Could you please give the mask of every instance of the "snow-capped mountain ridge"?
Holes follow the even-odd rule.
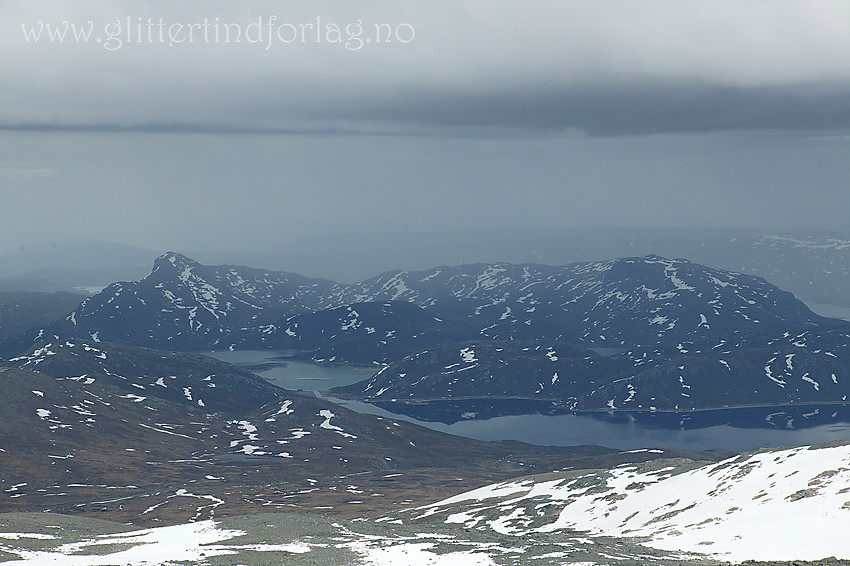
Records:
[[[323,280],[313,280],[300,275],[234,266],[211,267],[202,265],[182,255],[170,252],[156,259],[151,273],[139,282],[116,282],[86,301],[67,318],[63,335],[91,337],[102,340],[176,349],[208,349],[218,344],[222,336],[228,332],[247,327],[257,328],[290,312],[301,312],[322,308],[323,296],[334,291],[335,283]]]
[[[97,331],[99,339],[181,349],[289,347],[292,329],[287,321],[296,315],[361,303],[409,302],[429,310],[435,318],[468,327],[470,337],[506,340],[546,339],[600,345],[673,343],[724,338],[728,343],[771,332],[777,325],[797,331],[815,325],[821,320],[791,295],[758,278],[705,267],[687,261],[648,256],[554,267],[541,265],[483,264],[436,268],[419,272],[393,271],[349,286],[293,274],[233,266],[206,267],[176,253],[167,253],[156,260],[152,274],[138,282],[114,284],[89,299],[68,317],[65,333],[90,336]]]

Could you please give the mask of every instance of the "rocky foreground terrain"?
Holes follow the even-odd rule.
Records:
[[[257,514],[191,522],[142,530],[117,523],[49,514],[0,514],[0,558],[16,563],[95,564],[289,564],[438,565],[469,564],[479,566],[528,564],[551,565],[655,564],[662,565],[756,564],[836,566],[849,563],[850,545],[846,535],[850,512],[850,444],[761,451],[707,464],[685,459],[658,459],[639,464],[626,464],[603,470],[574,470],[528,476],[466,492],[434,503],[409,506],[381,516],[367,515],[348,520],[310,514]]]

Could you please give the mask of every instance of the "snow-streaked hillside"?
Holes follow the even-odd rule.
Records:
[[[519,538],[533,534],[584,531],[590,536],[638,537],[644,545],[668,551],[702,553],[727,561],[760,560],[815,560],[831,556],[850,560],[850,444],[760,451],[679,473],[674,461],[668,467],[626,465],[609,471],[563,474],[492,485],[416,510],[416,519],[445,515],[444,522],[463,524],[467,529],[489,530]]]

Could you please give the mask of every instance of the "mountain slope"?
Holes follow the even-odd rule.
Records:
[[[591,536],[635,537],[647,546],[668,551],[704,553],[721,560],[816,560],[829,556],[850,559],[850,541],[845,533],[850,521],[850,445],[845,444],[762,451],[691,469],[694,465],[676,461],[659,461],[640,466],[625,466],[595,473],[571,472],[517,480],[472,491],[420,509],[411,514],[414,519],[464,524],[467,529],[491,530],[504,535],[523,538],[544,533],[583,532]]]
[[[531,412],[603,411],[689,411],[753,405],[792,405],[796,403],[846,403],[850,395],[850,333],[842,329],[826,328],[821,331],[807,331],[795,336],[782,336],[743,347],[683,345],[662,350],[634,348],[605,356],[580,346],[548,341],[519,342],[485,341],[443,343],[418,352],[386,366],[368,380],[331,390],[334,396],[373,402],[394,412],[408,413],[421,419],[454,422],[467,413],[495,415]],[[536,402],[508,404],[498,401],[507,399]]]
[[[260,407],[281,394],[279,389],[246,370],[200,355],[158,351],[129,346],[66,340],[62,342],[44,342],[27,354],[9,360],[19,369],[39,372],[59,379],[78,381],[85,387],[95,384],[105,384],[126,392],[129,397],[138,401],[153,398],[199,407],[207,411],[222,411],[226,413],[239,413]]]
[[[394,301],[386,303],[364,302],[294,315],[279,324],[266,326],[258,330],[249,328],[228,334],[224,340],[236,349],[272,345],[280,349],[307,351],[315,361],[339,361],[371,365],[391,362],[415,351],[423,344],[434,344],[467,336],[472,331],[459,321],[446,321],[434,315],[432,311],[410,303]]]

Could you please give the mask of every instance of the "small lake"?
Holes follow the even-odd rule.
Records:
[[[244,366],[251,371],[280,387],[291,390],[313,391],[330,389],[334,387],[352,384],[371,377],[378,369],[326,364],[319,364],[292,359],[292,356],[300,352],[283,350],[277,351],[245,351],[228,351],[202,352],[207,356],[239,366]]]
[[[230,352],[209,352],[205,354],[217,359],[246,367],[278,386],[292,390],[314,391],[319,396],[357,412],[377,415],[410,422],[438,431],[481,440],[513,440],[540,445],[563,446],[594,444],[620,449],[667,448],[696,450],[721,449],[738,452],[770,447],[815,444],[837,440],[850,440],[850,422],[840,421],[793,429],[778,427],[734,427],[723,423],[696,428],[669,427],[623,418],[606,418],[602,415],[544,415],[538,414],[503,416],[479,420],[462,420],[451,424],[423,421],[366,403],[324,397],[320,391],[365,380],[374,373],[373,369],[317,364],[289,359],[294,353],[285,351],[234,351]]]

